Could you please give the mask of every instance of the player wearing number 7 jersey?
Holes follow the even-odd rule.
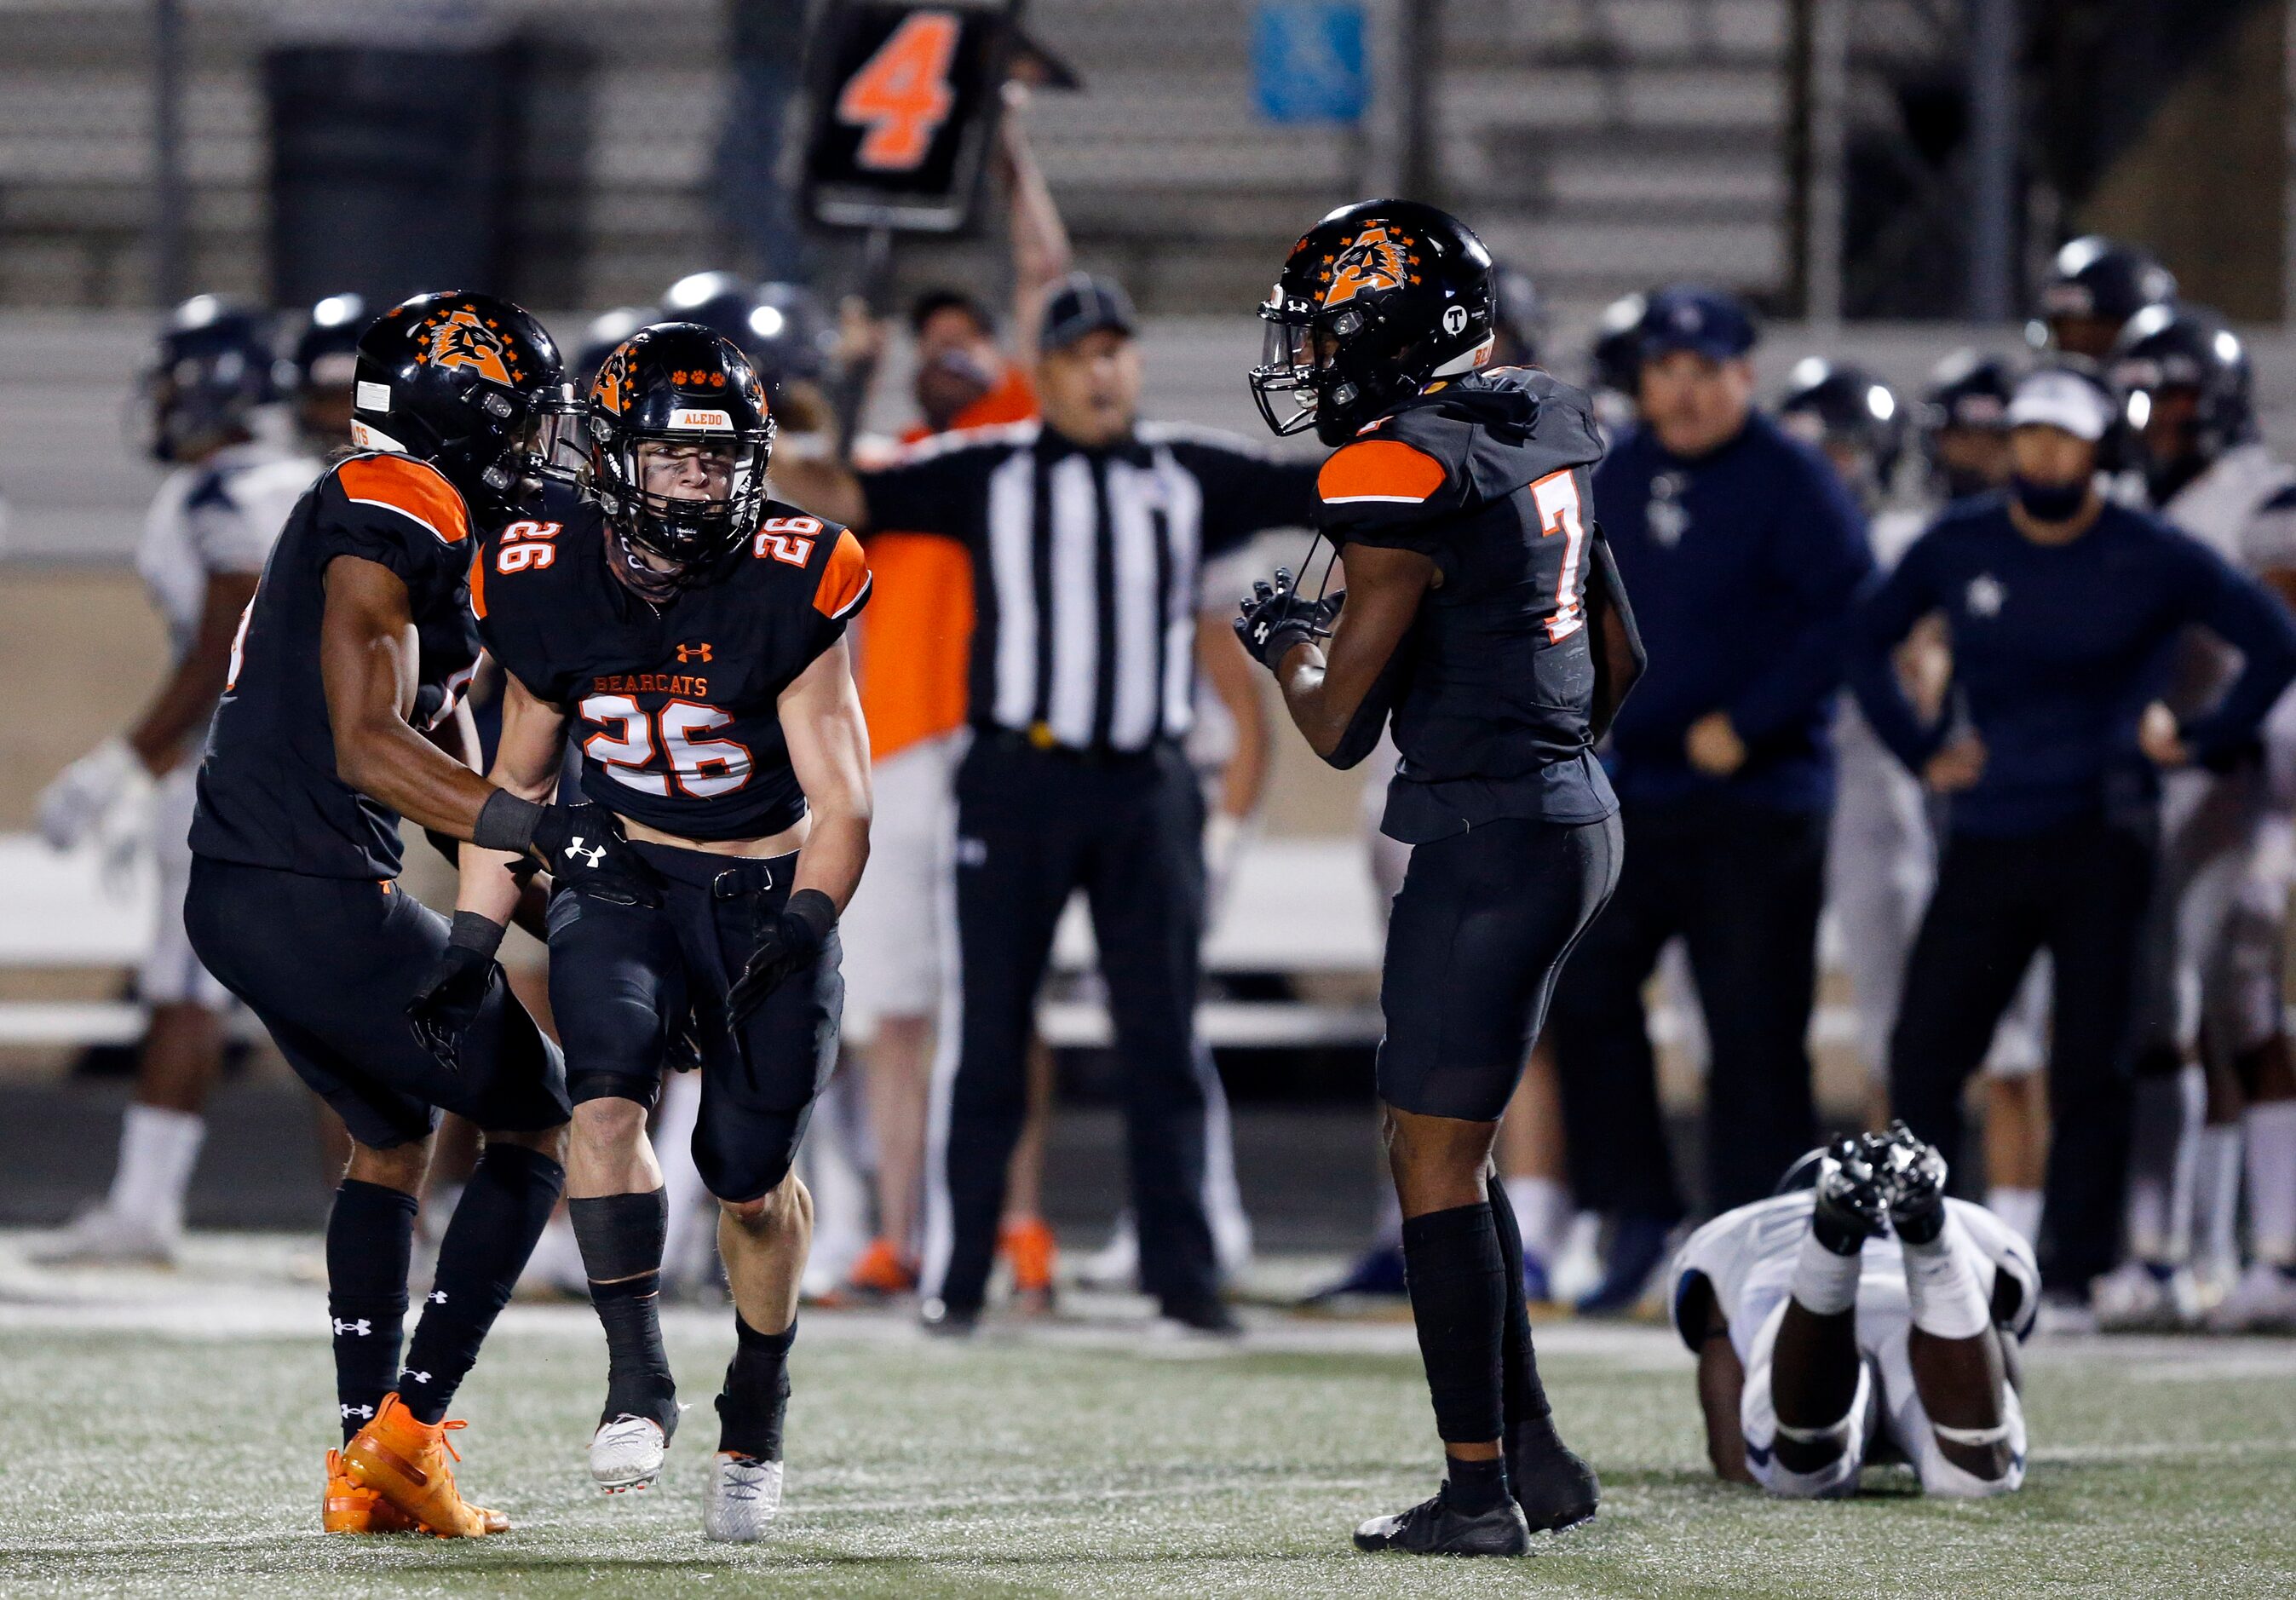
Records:
[[[1292,597],[1287,573],[1245,601],[1238,636],[1276,677],[1292,715],[1320,757],[1343,767],[1363,759],[1390,719],[1400,756],[1382,829],[1414,849],[1390,923],[1381,993],[1386,1029],[1376,1067],[1420,1343],[1447,1465],[1444,1489],[1428,1502],[1358,1529],[1359,1547],[1423,1554],[1524,1555],[1532,1531],[1560,1530],[1595,1514],[1595,1477],[1559,1440],[1531,1352],[1519,1232],[1504,1188],[1488,1169],[1492,1143],[1565,956],[1614,886],[1622,857],[1615,798],[1591,748],[1641,666],[1631,616],[1593,519],[1588,472],[1602,455],[1587,396],[1533,368],[1487,369],[1494,339],[1490,256],[1471,230],[1442,211],[1412,202],[1373,201],[1332,212],[1296,244],[1267,304],[1268,353],[1251,380],[1271,427],[1338,446],[1319,473],[1320,528],[1345,561],[1346,590],[1315,602]]]
[[[572,1221],[611,1353],[607,1395],[589,1455],[593,1481],[606,1493],[648,1488],[657,1478],[679,1413],[655,1309],[667,1220],[662,1176],[644,1129],[667,1065],[697,1063],[703,1078],[693,1160],[721,1209],[719,1239],[734,1301],[738,1346],[726,1380],[705,1530],[711,1538],[756,1539],[779,1505],[787,1358],[811,1230],[811,1201],[791,1163],[835,1059],[843,991],[835,923],[859,879],[869,845],[869,750],[843,634],[869,595],[870,576],[853,535],[766,496],[773,425],[758,377],[733,343],[693,324],[644,328],[606,357],[587,397],[588,494],[555,490],[537,515],[504,524],[485,542],[472,572],[480,633],[509,677],[494,781],[537,800],[556,784],[568,737],[578,747],[583,794],[618,816],[634,848],[667,886],[659,906],[560,893],[550,908],[551,990],[575,1109],[569,1183]],[[465,851],[458,915],[502,921],[516,895],[508,857]],[[455,995],[436,998],[443,1032],[452,1029]]]

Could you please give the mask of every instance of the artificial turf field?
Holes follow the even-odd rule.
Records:
[[[459,1403],[465,1490],[512,1514],[514,1531],[486,1542],[324,1538],[316,1528],[321,1453],[334,1436],[322,1299],[283,1268],[291,1246],[204,1245],[181,1273],[47,1276],[13,1268],[0,1240],[0,1595],[658,1596],[1405,1596],[1497,1593],[1601,1596],[2287,1596],[2296,1592],[2296,1341],[2043,1341],[2030,1348],[2027,1393],[2036,1448],[2025,1492],[1982,1506],[1923,1502],[1903,1473],[1874,1471],[1856,1503],[1784,1506],[1712,1481],[1695,1425],[1688,1357],[1659,1330],[1550,1324],[1540,1334],[1562,1426],[1604,1478],[1603,1516],[1526,1562],[1431,1563],[1354,1554],[1346,1537],[1355,1522],[1424,1496],[1434,1481],[1431,1421],[1407,1325],[1259,1315],[1240,1349],[1160,1341],[1123,1316],[992,1330],[967,1345],[927,1341],[894,1314],[808,1313],[794,1357],[788,1497],[773,1541],[734,1550],[700,1539],[700,1497],[716,1422],[707,1407],[732,1342],[726,1312],[673,1311],[669,1348],[692,1411],[659,1490],[607,1500],[586,1491],[582,1453],[602,1389],[603,1347],[586,1307],[512,1307]]]

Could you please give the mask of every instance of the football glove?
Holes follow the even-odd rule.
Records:
[[[406,1010],[415,1040],[447,1071],[459,1071],[461,1038],[478,1017],[496,983],[498,969],[493,956],[504,931],[501,925],[475,912],[457,911],[450,940]]]
[[[1245,650],[1271,672],[1278,671],[1285,656],[1294,646],[1328,635],[1344,601],[1345,590],[1337,591],[1311,602],[1300,595],[1289,569],[1278,568],[1272,581],[1256,581],[1251,594],[1242,600],[1234,628]]]
[[[837,919],[834,906],[826,895],[816,890],[800,890],[791,894],[783,909],[764,921],[755,947],[742,972],[727,994],[728,1027],[737,1030],[759,1005],[792,974],[812,964],[818,956]]]
[[[102,888],[114,898],[126,898],[135,887],[136,865],[149,849],[152,823],[156,803],[156,782],[125,739],[114,735],[70,765],[42,791],[37,805],[40,832],[49,846],[62,852],[90,841],[95,845]]]
[[[661,879],[629,843],[613,813],[594,801],[542,807],[532,833],[530,848],[557,881],[593,898],[626,906],[659,907],[661,903]]]

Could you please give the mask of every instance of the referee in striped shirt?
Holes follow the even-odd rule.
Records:
[[[924,1270],[926,1321],[951,1332],[971,1328],[985,1300],[1010,1156],[1023,1119],[1025,1051],[1058,917],[1073,890],[1088,895],[1125,1082],[1128,1141],[1144,1286],[1175,1321],[1205,1331],[1229,1332],[1203,1201],[1205,1095],[1193,1068],[1193,1022],[1203,920],[1202,795],[1180,743],[1192,724],[1201,564],[1266,529],[1309,524],[1315,509],[1315,464],[1283,464],[1231,437],[1138,423],[1141,366],[1132,308],[1120,286],[1079,273],[1055,283],[1046,299],[1036,378],[1044,421],[939,435],[884,468],[855,474],[819,461],[776,463],[778,486],[800,505],[852,525],[936,533],[963,542],[972,554],[977,620],[970,657],[971,746],[956,775],[956,1019],[945,1017],[935,1073]]]

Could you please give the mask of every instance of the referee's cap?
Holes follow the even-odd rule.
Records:
[[[1040,342],[1045,350],[1064,349],[1089,333],[1105,329],[1129,336],[1136,332],[1136,314],[1126,291],[1115,281],[1080,271],[1070,274],[1049,287],[1045,300]]]
[[[2056,428],[2085,441],[2095,443],[2103,438],[2112,422],[2112,403],[2102,386],[2083,373],[2061,365],[2038,368],[2021,380],[2013,392],[2005,419],[2011,429],[2035,423]]]

